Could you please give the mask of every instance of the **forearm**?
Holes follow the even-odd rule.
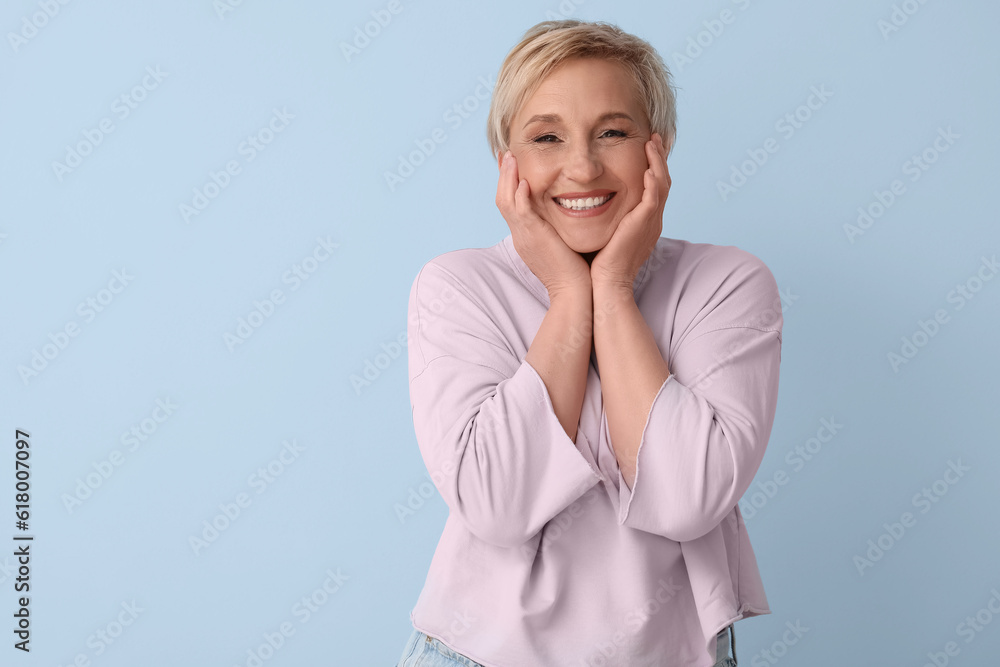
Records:
[[[601,379],[601,387],[611,441],[623,477],[630,490],[634,483],[637,454],[647,416],[658,391],[670,374],[667,364],[660,352],[655,339],[636,303],[631,290],[595,284],[593,290],[593,309],[598,316],[594,318],[593,337]]]
[[[543,381],[551,399],[555,413],[568,436],[575,442],[587,383],[592,336],[593,302],[589,287],[571,292],[563,292],[552,299],[548,310],[525,357],[526,361],[534,368]]]

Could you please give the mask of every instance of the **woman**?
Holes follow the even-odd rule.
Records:
[[[659,237],[670,181],[666,161],[675,137],[675,104],[669,73],[651,45],[608,24],[568,20],[540,22],[508,55],[496,80],[487,133],[500,170],[496,202],[512,233],[491,248],[462,249],[439,255],[421,268],[410,291],[408,333],[410,391],[416,437],[423,459],[450,512],[411,620],[414,630],[398,665],[456,665],[498,667],[629,665],[708,667],[736,665],[732,622],[770,612],[738,503],[763,458],[776,409],[782,321],[775,278],[758,258],[740,249]]]

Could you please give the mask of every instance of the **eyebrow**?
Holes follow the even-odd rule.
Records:
[[[535,122],[544,122],[557,123],[561,122],[561,118],[556,114],[536,114],[529,119],[524,125],[522,129]],[[613,111],[601,115],[597,120],[598,123],[614,119],[624,119],[635,123],[635,120],[629,115],[623,112]]]

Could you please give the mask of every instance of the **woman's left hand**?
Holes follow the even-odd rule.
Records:
[[[631,292],[634,280],[643,263],[648,259],[662,231],[662,217],[671,182],[666,162],[666,153],[660,134],[654,133],[645,146],[649,167],[643,175],[644,191],[640,202],[623,217],[609,242],[593,258],[590,269],[593,286],[620,286]]]

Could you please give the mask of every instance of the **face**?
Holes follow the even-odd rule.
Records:
[[[608,243],[622,218],[640,202],[643,192],[643,176],[649,165],[644,146],[650,138],[649,122],[627,72],[619,63],[596,58],[577,58],[566,61],[546,77],[511,121],[509,148],[516,159],[519,177],[527,180],[535,210],[551,224],[570,248],[582,254],[596,252]],[[591,207],[578,210],[581,203]],[[590,202],[571,201],[592,198]]]

